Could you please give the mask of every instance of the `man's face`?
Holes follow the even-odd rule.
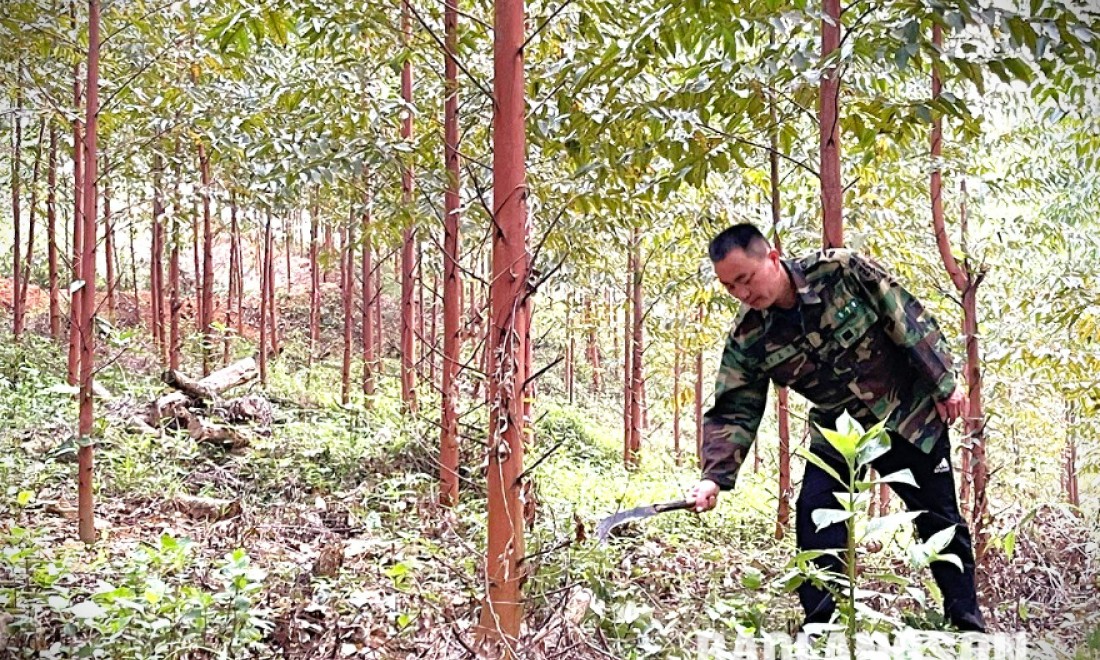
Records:
[[[719,280],[728,292],[742,303],[754,309],[762,310],[772,306],[784,291],[784,283],[787,277],[776,250],[770,248],[766,254],[755,255],[736,247],[713,266]]]

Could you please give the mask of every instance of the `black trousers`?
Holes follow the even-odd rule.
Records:
[[[919,488],[900,483],[888,484],[910,511],[924,511],[915,520],[916,531],[922,540],[950,526],[955,526],[956,533],[944,551],[958,556],[965,568],[961,571],[952,563],[937,560],[930,565],[933,576],[943,595],[946,618],[960,630],[984,631],[984,622],[978,606],[975,581],[975,564],[970,531],[958,508],[951,461],[949,440],[946,431],[937,442],[931,453],[926,454],[903,438],[891,432],[891,449],[871,464],[880,475],[887,475],[907,468],[911,471]],[[797,544],[801,550],[816,550],[846,548],[847,531],[845,523],[835,523],[817,531],[811,513],[818,508],[841,508],[833,493],[843,489],[831,476],[815,465],[808,463],[797,503],[796,522]],[[806,614],[806,623],[825,623],[831,619],[837,605],[827,591],[806,582],[799,587],[799,597]],[[846,479],[849,472],[843,458],[831,447],[820,447],[815,444],[811,449]],[[843,571],[843,564],[838,558],[826,555],[815,561],[828,570]]]

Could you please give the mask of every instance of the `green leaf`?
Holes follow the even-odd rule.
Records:
[[[763,582],[761,572],[754,568],[750,567],[741,575],[741,584],[746,588],[752,590],[756,590],[760,588]]]
[[[933,553],[931,557],[931,561],[945,561],[954,564],[962,572],[964,569],[960,558],[956,555],[952,553],[947,553],[943,554],[937,553]]]
[[[866,529],[860,540],[861,542],[868,541],[892,534],[900,527],[911,522],[917,518],[922,512],[919,511],[915,512],[907,511],[874,518],[868,524]]]
[[[946,548],[954,537],[956,532],[955,526],[950,526],[932,535],[925,544],[933,551],[939,552]]]
[[[919,487],[910,469],[907,468],[902,470],[875,478],[872,483],[876,484],[889,483],[902,483],[919,488]]]
[[[1016,544],[1016,530],[1010,530],[1006,535],[1004,539],[1004,549],[1006,556],[1010,561],[1013,558]]]
[[[862,435],[857,442],[856,466],[863,466],[868,465],[881,456],[889,451],[891,444],[890,436],[885,432],[884,423],[880,423]]]
[[[816,526],[817,532],[830,525],[845,521],[853,517],[854,513],[847,511],[832,509],[817,509],[812,514],[812,519]]]

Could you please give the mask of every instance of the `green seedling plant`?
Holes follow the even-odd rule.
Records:
[[[797,450],[798,454],[836,480],[842,489],[834,493],[840,509],[819,509],[813,512],[812,519],[818,530],[833,524],[844,523],[846,527],[846,547],[830,550],[812,550],[799,553],[792,561],[794,568],[787,581],[788,588],[793,588],[807,579],[828,590],[836,600],[838,614],[842,621],[850,658],[856,659],[856,635],[859,616],[878,622],[891,624],[893,620],[860,602],[871,597],[886,595],[873,590],[857,588],[857,575],[864,575],[867,581],[875,580],[908,588],[909,579],[890,573],[864,573],[860,571],[859,559],[869,545],[892,536],[900,527],[915,520],[923,512],[909,511],[873,518],[867,512],[873,488],[880,484],[904,483],[918,488],[911,471],[907,469],[870,479],[863,478],[870,464],[890,450],[890,438],[883,421],[867,430],[846,412],[838,418],[836,431],[819,427],[823,436],[845,461],[848,475],[843,476],[821,458],[804,448]],[[950,527],[935,534],[923,543],[917,543],[909,548],[909,563],[917,570],[935,561],[950,561],[962,569],[961,560],[954,554],[941,553],[954,536],[954,528]],[[845,568],[843,573],[821,569],[812,561],[826,555],[838,557]],[[830,626],[823,626],[820,631],[837,630]]]

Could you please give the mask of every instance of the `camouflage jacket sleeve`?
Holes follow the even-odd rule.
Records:
[[[705,414],[703,425],[703,438],[701,450],[703,478],[713,480],[723,491],[733,488],[737,474],[755,438],[766,404],[768,380],[755,361],[746,356],[731,334],[725,347],[716,383],[714,404]]]
[[[872,306],[884,321],[885,331],[894,343],[905,349],[914,368],[934,386],[933,395],[938,401],[947,398],[955,388],[954,363],[944,338],[935,320],[912,294],[905,289],[884,270],[872,261],[852,254],[848,276],[854,278],[859,287],[866,293]]]

